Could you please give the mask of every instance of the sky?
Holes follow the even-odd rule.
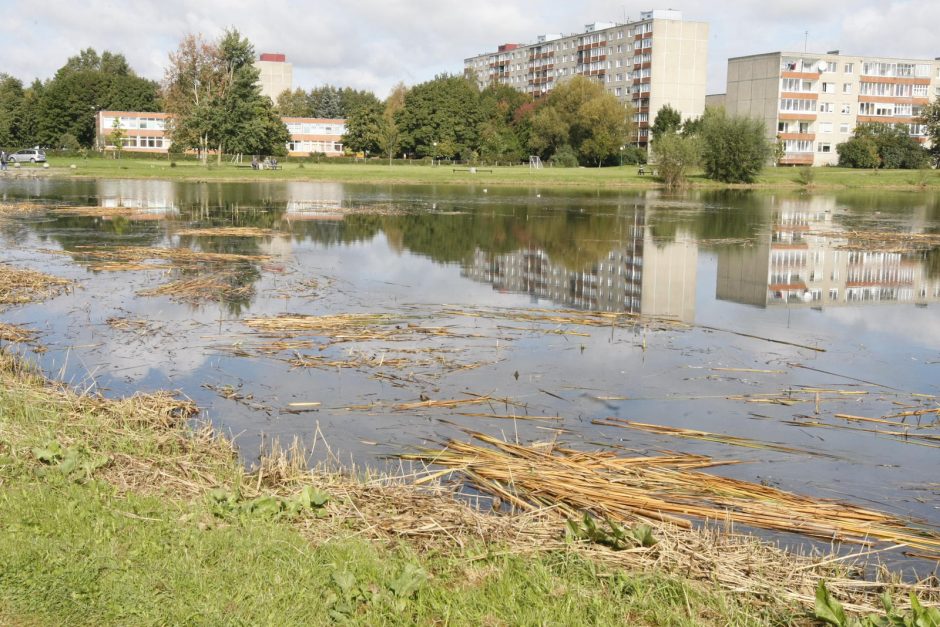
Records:
[[[257,52],[282,52],[293,65],[295,86],[306,89],[325,84],[371,90],[383,99],[399,80],[411,86],[443,72],[462,72],[463,60],[507,42],[527,43],[544,33],[577,33],[589,22],[637,19],[640,12],[654,8],[681,9],[685,19],[710,23],[708,94],[724,92],[728,57],[783,50],[807,50],[818,52],[839,49],[845,54],[930,58],[940,57],[940,3],[936,0],[828,0],[791,0],[784,2],[761,0],[669,0],[666,6],[597,0],[547,3],[542,0],[330,0],[199,0],[125,1],[91,0],[0,0],[0,39],[3,43],[0,70],[26,81],[50,78],[67,59],[86,47],[123,53],[138,74],[157,80],[162,79],[168,56],[186,33],[200,33],[212,40],[232,26],[253,42]]]

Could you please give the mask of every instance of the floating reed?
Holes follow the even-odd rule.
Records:
[[[584,512],[621,521],[648,519],[668,522],[687,528],[694,519],[731,523],[782,532],[797,533],[826,540],[864,544],[882,541],[905,545],[919,551],[940,555],[940,532],[934,528],[909,522],[892,515],[833,500],[803,496],[755,483],[707,474],[700,470],[732,462],[719,462],[707,457],[677,454],[635,457],[617,457],[613,452],[582,452],[551,445],[520,446],[473,431],[470,435],[484,445],[450,440],[443,450],[428,450],[400,457],[453,469],[481,490],[530,512],[548,507],[568,517]]]
[[[48,251],[73,256],[77,261],[102,263],[107,262],[133,264],[139,264],[147,260],[156,259],[181,264],[204,264],[266,261],[271,258],[267,255],[255,255],[196,251],[188,248],[172,248],[138,247],[131,246],[106,248],[91,246],[78,246],[68,251]]]
[[[931,249],[940,245],[940,233],[921,233],[886,231],[864,231],[852,230],[850,231],[811,231],[809,235],[830,239],[843,239],[847,241],[836,246],[840,250],[872,252],[873,251],[903,253]]]
[[[229,271],[225,271],[173,281],[156,287],[139,291],[137,295],[146,296],[168,296],[175,301],[196,304],[208,301],[215,302],[250,299],[254,292],[254,287],[251,283],[242,285],[238,283],[238,273]]]
[[[251,238],[272,236],[277,234],[276,230],[253,227],[207,227],[203,228],[191,228],[176,230],[174,234],[180,236],[213,237],[246,237]]]
[[[329,338],[334,342],[364,341],[379,340],[396,341],[411,340],[424,336],[439,336],[452,337],[456,335],[447,328],[422,326],[388,314],[347,314],[316,316],[287,314],[283,316],[245,319],[244,324],[257,331],[268,333],[305,333]]]
[[[22,304],[45,299],[59,294],[71,285],[71,281],[36,271],[17,268],[0,263],[0,305]]]
[[[4,341],[12,343],[31,343],[35,338],[35,332],[18,325],[11,324],[0,322],[0,341]]]
[[[801,454],[826,457],[834,457],[828,454],[772,443],[763,442],[738,436],[711,433],[704,431],[637,422],[613,417],[603,419],[592,420],[592,425],[611,426],[632,429],[662,435],[692,439],[748,448],[774,451],[792,454]]]

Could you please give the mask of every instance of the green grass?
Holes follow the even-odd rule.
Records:
[[[649,175],[638,175],[636,165],[605,168],[545,168],[533,171],[524,166],[491,168],[482,166],[477,174],[453,171],[453,167],[445,165],[433,167],[424,163],[409,165],[383,165],[379,162],[361,163],[320,163],[287,161],[279,171],[257,171],[229,164],[203,166],[190,159],[178,161],[173,168],[167,158],[154,159],[130,158],[121,159],[53,157],[48,170],[28,165],[15,171],[22,174],[39,172],[56,176],[115,178],[152,178],[186,180],[252,181],[295,180],[328,181],[390,185],[395,184],[613,188],[652,188],[660,185],[658,179]],[[815,168],[813,187],[823,189],[865,188],[908,189],[940,189],[940,172],[935,170],[921,171],[900,170],[874,171],[826,167]],[[769,188],[803,188],[798,167],[765,168],[754,185],[744,187]],[[691,186],[706,188],[743,187],[730,186],[705,179],[701,173],[693,173],[690,179]]]
[[[225,441],[191,433],[179,411],[166,397],[101,402],[51,387],[0,352],[0,590],[0,622],[26,625],[225,624],[280,625],[328,623],[494,625],[536,624],[743,625],[785,620],[790,616],[776,604],[771,615],[752,599],[738,599],[710,585],[659,572],[632,572],[601,565],[575,550],[523,551],[481,539],[454,544],[447,538],[417,544],[389,539],[367,540],[352,519],[249,505],[278,503],[289,490],[255,491]]]

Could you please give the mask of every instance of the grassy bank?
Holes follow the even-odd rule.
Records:
[[[278,171],[254,171],[249,167],[230,164],[203,166],[192,160],[180,160],[173,166],[168,158],[151,159],[129,158],[118,160],[98,158],[78,158],[56,157],[49,168],[26,166],[13,170],[6,176],[51,176],[105,178],[150,178],[204,181],[244,181],[301,180],[380,184],[517,186],[629,189],[657,188],[661,185],[656,177],[638,174],[637,166],[602,168],[543,168],[535,171],[525,167],[481,167],[472,175],[462,166],[456,168],[447,165],[435,166],[419,163],[412,165],[383,165],[379,162],[361,163],[323,163],[288,161]],[[731,186],[707,180],[699,171],[690,177],[690,186],[704,188],[842,189],[855,188],[906,190],[940,190],[940,172],[933,170],[917,171],[899,170],[874,171],[824,167],[812,169],[811,180],[798,168],[765,168],[755,185]]]
[[[30,372],[16,359],[0,353],[0,529],[0,620],[15,624],[320,624],[333,621],[372,624],[605,624],[733,625],[805,623],[812,610],[813,591],[822,576],[852,610],[870,608],[874,591],[891,590],[901,597],[910,588],[897,582],[883,587],[844,577],[852,571],[826,557],[808,558],[791,555],[751,539],[705,531],[683,531],[663,525],[653,528],[654,545],[613,551],[599,538],[575,541],[565,537],[565,524],[549,511],[518,515],[485,514],[454,500],[442,487],[420,489],[406,481],[308,471],[299,452],[272,451],[254,471],[245,471],[230,442],[207,428],[191,429],[196,408],[167,394],[141,395],[120,401],[78,395]]]

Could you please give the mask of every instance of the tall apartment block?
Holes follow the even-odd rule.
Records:
[[[259,81],[261,88],[262,95],[268,96],[274,103],[283,91],[292,89],[292,64],[286,61],[286,55],[278,53],[262,53],[254,65],[260,72]]]
[[[633,141],[640,146],[648,143],[649,127],[661,107],[667,104],[680,111],[684,117],[697,117],[704,112],[708,38],[708,23],[684,21],[679,10],[654,10],[640,14],[640,20],[623,23],[596,23],[586,25],[583,32],[575,34],[547,34],[538,36],[534,44],[501,44],[496,52],[486,53],[465,60],[465,73],[476,76],[481,88],[492,83],[508,85],[538,98],[563,81],[577,75],[587,76],[600,82],[618,98],[633,105],[637,134]]]
[[[838,163],[837,145],[851,138],[856,126],[863,123],[905,124],[913,137],[923,144],[927,142],[925,126],[919,118],[922,107],[934,96],[940,96],[940,60],[923,60],[841,55],[838,50],[823,54],[776,52],[729,59],[725,106],[729,113],[751,115],[765,120],[769,137],[784,141],[785,155],[781,163],[791,165],[829,165]]]

